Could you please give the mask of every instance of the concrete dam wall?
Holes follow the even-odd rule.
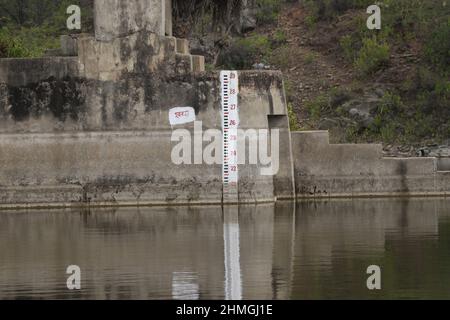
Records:
[[[440,171],[437,158],[383,158],[382,153],[382,146],[375,144],[330,144],[328,131],[313,131],[311,132],[292,132],[295,173],[296,193],[299,198],[322,197],[402,196],[429,196],[450,195],[450,171]]]
[[[197,121],[201,121],[202,130],[222,128],[219,72],[204,73],[202,57],[189,55],[187,41],[143,31],[107,42],[97,41],[94,36],[84,35],[71,39],[63,38],[63,42],[76,41],[76,56],[48,57],[37,59],[0,59],[0,160],[2,164],[0,175],[1,206],[42,206],[87,204],[96,205],[221,203],[223,195],[221,164],[208,165],[204,164],[180,165],[174,164],[171,157],[173,147],[172,134],[174,129],[187,129],[195,140],[195,123],[172,127],[169,122],[169,112],[172,108],[188,106],[194,108]],[[239,76],[240,86],[240,129],[279,129],[281,139],[287,142],[290,138],[282,78],[279,72],[240,72]],[[275,201],[276,197],[292,198],[294,194],[290,148],[289,142],[282,153],[278,174],[271,176],[259,175],[260,165],[245,165],[240,168],[239,202]],[[200,137],[202,150],[209,144]]]
[[[1,204],[28,204],[32,205],[85,203],[96,204],[121,204],[220,203],[222,199],[222,166],[201,164],[177,165],[172,162],[171,155],[174,144],[171,140],[173,129],[169,123],[169,109],[188,105],[195,109],[197,121],[202,121],[203,129],[221,129],[220,96],[218,78],[218,73],[186,74],[173,69],[170,74],[165,72],[163,77],[153,73],[129,73],[115,80],[100,80],[66,74],[57,70],[48,72],[53,75],[46,79],[18,84],[18,80],[13,80],[14,85],[2,84],[0,88],[0,157],[2,164],[0,175]],[[289,140],[289,135],[281,77],[279,73],[242,72],[239,76],[241,84],[240,88],[241,128],[265,129],[280,126],[281,140]],[[275,193],[281,197],[293,197],[290,148],[286,148],[282,157],[279,173],[273,177],[259,175],[259,165],[248,165],[240,167],[240,201],[274,201]],[[188,130],[195,136],[193,123],[176,127]],[[6,60],[1,63],[13,65],[17,60]],[[54,64],[53,68],[66,68],[60,64]],[[209,143],[201,140],[203,149]],[[47,64],[47,59],[41,59],[40,64]],[[65,64],[76,60],[63,60]]]
[[[61,37],[61,49],[52,56],[36,59],[0,59],[0,207],[37,207],[95,205],[155,205],[224,203],[222,163],[208,164],[195,159],[195,149],[204,150],[211,142],[202,134],[207,130],[223,131],[219,72],[205,72],[204,57],[189,54],[188,41],[171,37],[170,1],[157,0],[121,2],[112,0],[113,5],[107,7],[102,0],[95,0],[95,35],[83,34]],[[275,71],[240,71],[239,76],[239,128],[245,130],[277,132],[279,144],[268,146],[278,157],[277,171],[270,175],[260,174],[265,165],[258,163],[239,164],[238,202],[267,202],[298,197],[319,197],[371,195],[446,195],[449,191],[450,172],[438,172],[435,158],[411,159],[382,159],[380,145],[329,145],[327,132],[304,132],[290,134],[282,75]],[[174,147],[173,132],[182,128],[192,136],[192,164],[175,164],[172,155]],[[172,126],[169,121],[170,109],[189,106],[195,110],[195,122]],[[249,146],[255,138],[244,138],[244,145]],[[240,157],[251,158],[246,148]]]

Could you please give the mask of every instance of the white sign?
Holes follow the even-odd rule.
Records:
[[[194,108],[190,107],[175,107],[177,108],[172,108],[169,112],[169,120],[171,125],[178,125],[193,122],[195,121],[196,117]]]

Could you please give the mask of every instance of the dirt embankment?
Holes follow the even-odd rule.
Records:
[[[298,3],[285,5],[275,26],[258,27],[253,33],[263,34],[273,38],[275,33],[284,33],[286,44],[277,48],[271,54],[271,66],[282,70],[284,74],[289,102],[297,116],[300,129],[313,129],[330,130],[332,142],[382,142],[386,154],[397,156],[409,156],[424,155],[445,156],[450,153],[450,148],[441,134],[438,138],[431,130],[420,138],[412,137],[397,139],[402,133],[394,126],[382,129],[378,136],[367,134],[367,128],[376,123],[380,106],[392,92],[402,95],[404,105],[409,106],[409,100],[413,101],[417,98],[404,88],[406,83],[414,83],[417,79],[418,68],[421,63],[421,54],[422,44],[416,40],[390,44],[389,63],[381,69],[365,77],[360,77],[352,62],[347,59],[343,53],[341,42],[342,38],[353,33],[368,16],[364,10],[350,10],[330,21],[310,21],[310,13]],[[407,110],[399,121],[399,127],[403,128],[410,124],[403,124],[409,116],[416,117],[415,110]]]

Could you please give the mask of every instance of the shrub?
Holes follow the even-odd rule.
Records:
[[[269,60],[270,64],[276,66],[276,67],[281,69],[285,69],[289,66],[292,61],[292,51],[289,46],[282,46],[282,47],[275,49],[270,56]]]
[[[292,103],[288,103],[288,113],[290,129],[292,131],[299,131],[298,119],[296,114],[294,110],[293,109]]]
[[[331,18],[338,14],[342,13],[349,9],[356,8],[361,8],[366,7],[371,4],[373,4],[373,0],[307,0],[305,3],[308,8],[310,9],[314,16],[318,20],[326,20]]]
[[[256,15],[258,25],[274,23],[277,19],[281,9],[282,0],[257,0],[258,10],[257,14]]]
[[[238,39],[236,42],[237,46],[243,47],[248,51],[255,56],[263,56],[271,53],[271,43],[268,37],[263,35],[261,35],[255,34],[248,37]]]
[[[292,82],[288,79],[287,78],[284,82],[284,89],[286,96],[286,98],[287,102],[293,101],[292,100],[294,92],[294,90]]]
[[[403,110],[404,112],[404,104],[401,97],[398,95],[389,92],[384,94],[382,98],[381,103],[378,109],[378,113],[382,115],[383,116],[394,116],[399,115]]]
[[[380,132],[382,141],[386,143],[390,143],[394,142],[397,136],[397,132],[396,127],[394,123],[388,123],[381,127]]]
[[[225,50],[219,55],[218,62],[218,66],[226,68],[231,68],[239,70],[250,69],[255,61],[267,59],[271,52],[271,42],[267,36],[259,35],[255,34],[245,38],[238,38]]]
[[[316,59],[316,55],[313,53],[308,53],[305,55],[304,62],[307,64],[312,64]]]
[[[388,43],[379,43],[375,37],[373,38],[368,38],[363,40],[363,45],[361,49],[358,54],[357,58],[355,62],[355,67],[361,75],[368,75],[373,73],[379,70],[389,62],[390,53],[390,49]]]
[[[217,66],[226,69],[230,69],[241,70],[250,69],[252,66],[252,55],[249,49],[234,43],[228,48],[220,53],[217,62]]]
[[[316,17],[312,15],[308,15],[310,16],[305,17],[304,21],[306,25],[309,29],[311,29],[315,26],[317,21],[316,22]]]
[[[436,67],[441,68],[443,72],[450,72],[450,18],[446,23],[442,23],[438,26],[435,29],[430,35],[428,40],[426,41],[425,50],[425,54],[429,62],[433,63]]]
[[[398,132],[397,132],[406,109],[401,97],[395,94],[388,92],[383,96],[379,105],[375,113],[373,123],[369,126],[368,131],[369,134],[380,138],[384,142],[394,142],[398,135]]]
[[[2,28],[0,31],[0,58],[8,58],[27,57],[31,54],[29,52],[25,47],[24,43],[18,38],[12,35],[10,31],[6,28]]]
[[[272,38],[272,46],[274,47],[278,47],[287,43],[287,36],[285,32],[281,29],[277,29]]]
[[[308,112],[312,120],[316,121],[319,120],[324,111],[328,109],[329,104],[329,100],[327,96],[323,95],[320,95],[315,99],[307,103],[306,104],[306,109]]]
[[[342,52],[343,50],[344,57],[345,57],[347,61],[352,62],[355,60],[356,56],[356,52],[353,46],[353,40],[351,35],[344,35],[340,40],[340,45]]]

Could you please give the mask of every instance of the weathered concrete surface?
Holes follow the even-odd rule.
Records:
[[[173,34],[173,21],[172,12],[173,8],[172,4],[172,0],[165,0],[165,15],[164,13],[165,19],[165,36],[172,36]]]
[[[131,202],[137,204],[160,203],[182,203],[211,202],[220,203],[222,195],[221,166],[194,166],[174,165],[171,160],[171,151],[170,144],[171,132],[135,132],[89,132],[83,133],[2,135],[0,144],[2,167],[0,174],[1,203],[52,204],[90,203],[95,204],[109,203],[126,204]]]
[[[95,31],[96,39],[100,41],[111,41],[120,37],[128,36],[139,31],[147,31],[155,33],[161,36],[166,36],[166,11],[170,11],[169,4],[166,5],[166,0],[94,0],[94,11]],[[171,28],[167,26],[169,35],[171,35]],[[171,22],[167,21],[168,25]]]
[[[66,36],[61,38],[61,54],[74,57],[49,57],[41,59],[6,59],[0,61],[0,160],[2,167],[0,174],[0,206],[26,205],[30,206],[120,204],[219,203],[223,201],[221,164],[173,165],[170,152],[175,144],[171,139],[173,129],[184,128],[195,138],[194,123],[172,128],[169,123],[169,109],[176,107],[194,107],[197,121],[202,121],[204,129],[222,129],[219,72],[204,74],[204,57],[190,55],[188,41],[172,38],[170,28],[171,2],[163,0],[95,0],[95,35]],[[282,141],[289,141],[287,113],[281,74],[276,72],[240,72],[240,129],[279,129]],[[281,148],[279,175],[261,175],[262,164],[242,164],[239,169],[239,202],[261,202],[294,196],[292,154],[289,143]],[[202,141],[202,148],[210,141]]]
[[[170,140],[174,129],[186,129],[194,141],[199,137],[193,123],[171,128],[169,121],[169,109],[176,107],[194,107],[197,121],[202,121],[203,129],[222,129],[219,72],[204,73],[204,57],[190,55],[187,41],[171,37],[170,1],[162,0],[95,0],[96,34],[61,38],[61,54],[73,57],[50,57],[39,59],[0,59],[0,191],[0,206],[103,205],[140,204],[221,203],[223,199],[221,164],[176,165],[172,164],[171,151],[176,143]],[[450,172],[442,171],[449,165],[432,158],[402,159],[382,159],[380,145],[329,145],[328,132],[306,132],[290,133],[282,75],[278,72],[239,72],[239,105],[240,129],[279,130],[279,171],[274,175],[262,175],[262,164],[244,164],[239,166],[239,202],[262,202],[295,197],[368,196],[385,195],[432,195],[449,193]],[[210,141],[201,141],[201,147],[205,147]]]
[[[85,33],[80,33],[82,34],[78,34],[64,35],[60,36],[60,47],[59,51],[62,56],[78,56],[79,46],[78,48],[78,43],[79,39],[90,37],[92,37],[92,35]]]
[[[292,134],[295,172],[296,193],[298,197],[332,197],[355,196],[388,196],[405,195],[409,196],[416,195],[424,196],[429,195],[444,195],[450,193],[449,176],[447,172],[437,173],[437,160],[433,158],[382,158],[381,145],[362,145],[358,144],[338,145],[329,144],[328,131],[317,131],[315,132],[296,132]]]
[[[94,37],[85,37],[78,40],[78,49],[80,74],[85,78],[102,80],[116,81],[130,73],[137,73],[141,74],[156,73],[168,75],[173,73],[175,69],[175,43],[176,39],[172,37],[163,37],[151,32],[142,31],[133,34],[127,37],[117,38],[109,42],[102,42],[96,41]]]
[[[83,131],[140,130],[155,131],[163,129],[171,129],[168,119],[168,113],[171,108],[179,106],[191,106],[196,110],[198,120],[202,120],[206,128],[221,128],[219,77],[218,71],[208,74],[166,77],[156,74],[131,74],[117,81],[88,80],[83,78],[50,79],[19,87],[2,84],[0,92],[0,133],[37,133]],[[268,115],[283,115],[284,101],[282,89],[281,73],[240,72],[241,98],[240,104],[241,128],[265,129],[269,127]]]
[[[61,79],[67,77],[78,77],[78,59],[74,57],[43,57],[45,58],[31,59],[12,58],[6,59],[0,59],[0,84],[5,84],[16,87],[25,86],[52,78]]]
[[[168,114],[171,108],[181,106],[192,106],[196,112],[196,119],[203,122],[203,129],[221,129],[219,73],[168,76],[155,72],[140,73],[129,73],[114,82],[81,78],[53,78],[19,87],[4,84],[0,85],[0,159],[3,169],[0,173],[0,203],[4,206],[26,205],[30,206],[73,205],[87,204],[92,205],[198,203],[220,203],[222,199],[222,178],[221,165],[195,165],[177,166],[171,163],[171,151],[176,143],[171,141],[172,129],[185,128],[194,136],[192,123],[174,128],[170,127]],[[261,129],[280,128],[282,140],[289,138],[281,73],[241,72],[240,76],[241,86],[240,104],[241,128]],[[274,201],[276,197],[285,198],[294,196],[290,148],[289,144],[281,150],[279,176],[261,176],[259,164],[240,166],[239,201],[244,202]],[[203,142],[203,147],[210,143]]]

